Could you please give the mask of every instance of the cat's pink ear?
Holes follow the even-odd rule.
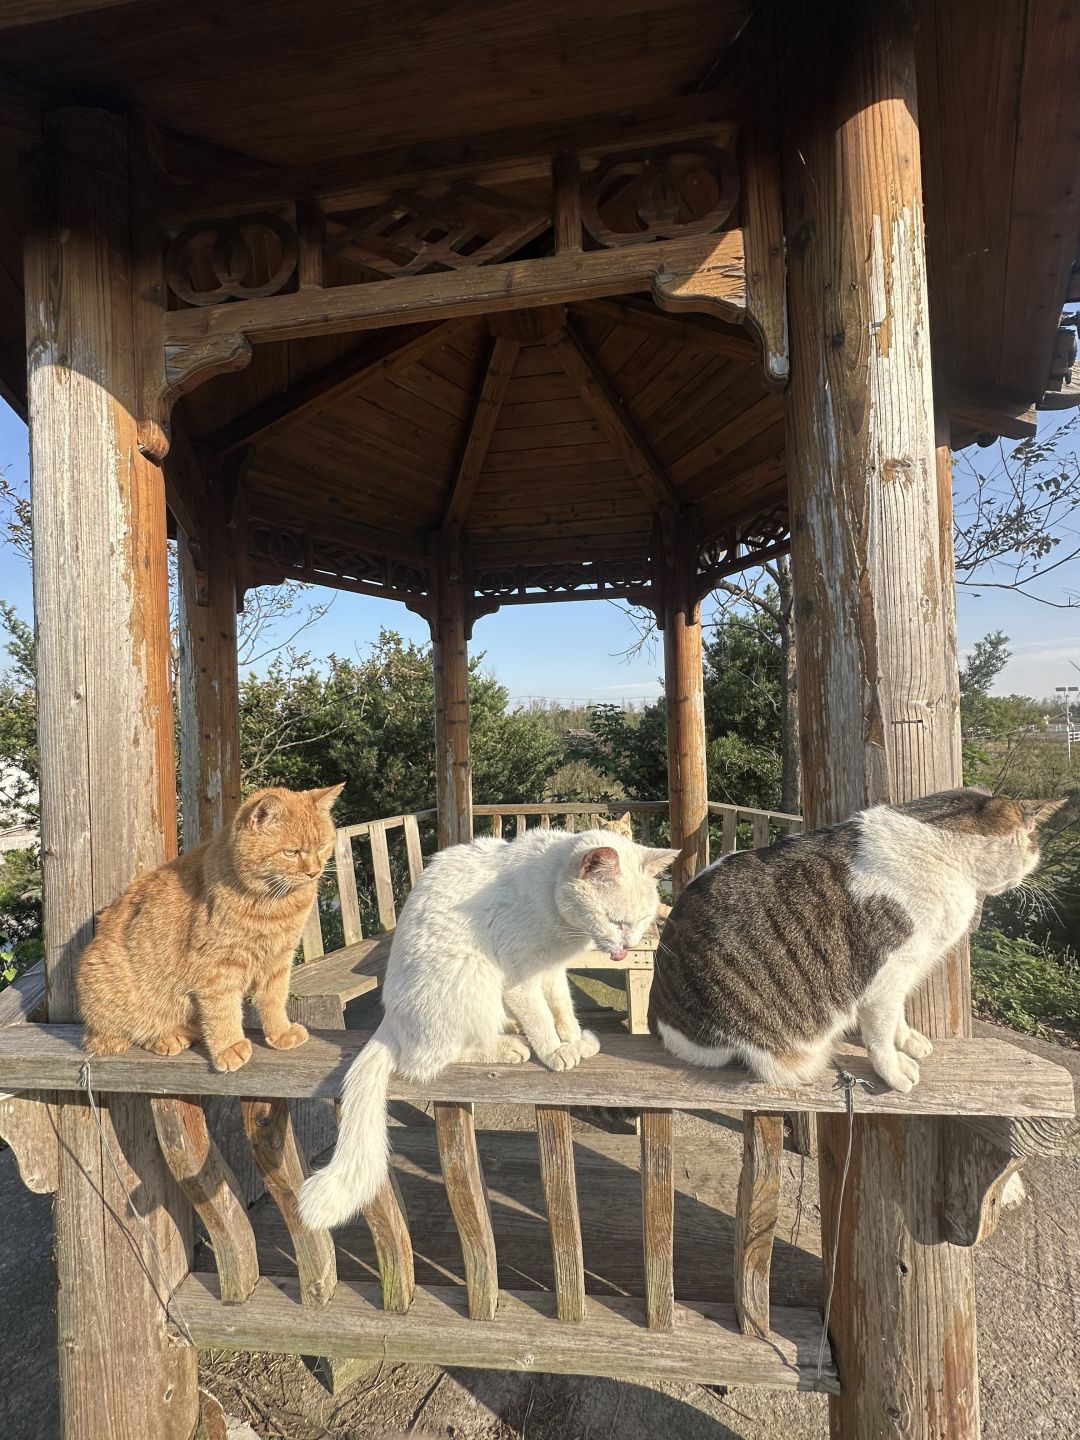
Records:
[[[579,864],[579,878],[597,881],[605,881],[617,879],[620,874],[619,854],[614,848],[605,846],[588,850],[581,856]]]
[[[1046,822],[1069,802],[1069,796],[1053,801],[1033,802],[1023,805],[1023,809],[1025,828],[1030,832]]]
[[[246,828],[254,833],[264,830],[274,823],[280,816],[284,809],[283,803],[279,796],[269,792],[256,800],[248,812],[245,821]]]
[[[654,848],[639,846],[642,868],[646,874],[657,876],[670,867],[681,852],[676,849]]]
[[[318,789],[313,789],[306,792],[308,798],[317,806],[329,812],[345,787],[345,781],[335,786]]]

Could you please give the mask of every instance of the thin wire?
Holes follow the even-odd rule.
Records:
[[[834,1089],[844,1089],[848,1126],[846,1150],[837,1201],[830,1271],[830,1280],[824,1314],[817,1359],[816,1379],[819,1384],[822,1377],[825,1351],[828,1341],[828,1328],[835,1288],[843,1203],[850,1167],[853,1144],[854,1095],[856,1084],[868,1085],[865,1080],[861,1080],[840,1068]]]
[[[145,1235],[161,1286],[165,1293],[163,1304],[167,1318],[174,1319],[182,1335],[193,1347],[196,1343],[176,1299],[176,1286],[170,1282],[164,1258],[153,1234],[145,1219],[138,1210],[121,1172],[99,1112],[91,1086],[89,1061],[84,1061],[79,1074],[79,1086],[86,1094],[94,1121],[112,1170],[134,1218]],[[111,1208],[107,1207],[122,1230],[120,1219]]]

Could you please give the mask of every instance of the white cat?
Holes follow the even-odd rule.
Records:
[[[600,1050],[596,1036],[581,1029],[574,1013],[565,967],[592,946],[620,959],[641,940],[658,910],[656,878],[680,852],[643,847],[615,832],[587,831],[580,834],[535,830],[511,842],[491,838],[451,847],[435,856],[419,878],[402,911],[392,943],[383,990],[384,1020],[345,1075],[338,1142],[330,1164],[304,1182],[300,1198],[300,1214],[308,1228],[328,1228],[348,1221],[373,1200],[386,1178],[388,1165],[386,1098],[391,1075],[396,1072],[423,1083],[454,1062],[521,1063],[533,1052],[551,1070],[567,1070]],[[506,1032],[514,1020],[525,1037]]]

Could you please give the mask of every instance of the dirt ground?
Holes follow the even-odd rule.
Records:
[[[221,1404],[233,1440],[253,1434],[266,1440],[386,1440],[403,1435],[459,1440],[646,1440],[668,1435],[693,1440],[821,1440],[829,1433],[824,1398],[741,1389],[726,1392],[695,1385],[631,1385],[602,1380],[404,1366],[374,1366],[334,1396],[299,1358],[215,1353],[202,1356],[201,1381],[205,1394]],[[1016,1436],[1080,1440],[1080,1156],[1025,1165],[1026,1203],[1005,1214],[997,1234],[977,1252],[978,1331],[983,1423],[985,1440],[1016,1440]],[[0,1154],[0,1349],[3,1359],[0,1429],[6,1440],[51,1440],[59,1435],[55,1367],[49,1201],[24,1191],[9,1153]],[[816,1175],[813,1165],[805,1166],[802,1248],[817,1249]],[[1080,1075],[1080,1054],[1008,1034],[1008,1038],[1043,1052]],[[711,1131],[736,1168],[740,1155],[737,1131],[717,1126]],[[787,1204],[799,1179],[799,1158],[788,1154],[784,1180]]]

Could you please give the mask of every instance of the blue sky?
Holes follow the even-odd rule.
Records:
[[[663,659],[658,650],[627,662],[620,656],[636,638],[630,622],[613,604],[583,603],[508,607],[477,622],[472,648],[486,652],[487,664],[507,687],[514,703],[534,697],[572,701],[639,700],[659,694]],[[965,649],[986,632],[1000,628],[1009,635],[1013,657],[998,684],[999,691],[1045,696],[1058,685],[1080,682],[1070,660],[1080,666],[1080,609],[1055,609],[1006,591],[985,589],[978,593],[960,590],[958,605],[960,644]],[[384,625],[419,641],[428,639],[427,624],[397,603],[340,592],[326,617],[304,636],[303,645],[317,654],[362,652]],[[28,472],[27,431],[16,415],[0,401],[0,466],[14,483],[25,484]],[[32,612],[30,581],[22,560],[0,542],[0,596],[13,602],[28,620]],[[1061,602],[1071,590],[1080,596],[1080,561],[1072,561],[1039,588],[1044,595]],[[982,468],[994,463],[994,453],[974,452]]]

